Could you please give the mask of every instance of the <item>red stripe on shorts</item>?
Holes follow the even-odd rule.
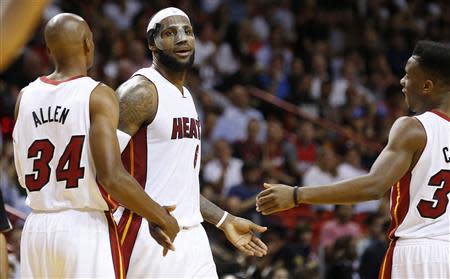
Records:
[[[116,279],[124,279],[125,277],[123,258],[122,255],[119,242],[119,237],[116,225],[113,218],[111,211],[105,211],[106,218],[108,222],[110,241],[111,250],[113,263],[114,266],[115,276]]]
[[[391,279],[392,274],[393,254],[395,246],[397,240],[396,239],[391,241],[387,250],[380,270],[378,279]]]
[[[143,126],[132,138],[126,148],[122,153],[122,160],[123,164],[127,170],[139,183],[145,190],[147,171],[147,126]],[[127,209],[125,209],[119,222],[118,226],[121,248],[123,255],[125,275],[127,272],[133,248],[135,244],[142,220],[142,217],[134,213]]]

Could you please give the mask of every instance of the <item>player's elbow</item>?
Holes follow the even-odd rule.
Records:
[[[384,195],[386,193],[387,189],[384,185],[385,184],[383,178],[378,177],[375,175],[369,175],[371,174],[367,175],[368,183],[367,181],[366,193],[368,200],[377,200],[381,199]]]
[[[109,193],[115,190],[120,184],[120,180],[117,172],[106,171],[104,172],[98,172],[97,175],[97,180],[108,193]]]

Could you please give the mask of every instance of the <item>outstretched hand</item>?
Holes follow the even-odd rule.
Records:
[[[160,227],[153,223],[149,222],[149,228],[151,236],[163,247],[163,256],[166,256],[169,250],[175,251],[175,246],[173,245],[173,241]],[[175,210],[175,206],[174,205],[172,206],[164,206],[164,207],[167,211],[169,213]]]
[[[264,215],[269,215],[281,211],[287,210],[292,208],[295,206],[293,196],[294,187],[289,186],[281,184],[270,184],[264,183],[265,190],[258,194],[256,200],[256,210]]]
[[[258,225],[246,219],[229,215],[224,222],[220,227],[224,232],[228,240],[239,250],[245,254],[249,256],[254,256],[261,257],[267,254],[267,246],[254,234],[266,232],[267,228]]]

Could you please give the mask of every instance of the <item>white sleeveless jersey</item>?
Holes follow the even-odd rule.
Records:
[[[67,209],[84,209],[107,210],[108,206],[96,181],[96,173],[90,149],[89,140],[90,123],[89,108],[90,94],[99,83],[88,77],[77,77],[61,82],[52,81],[44,77],[40,77],[23,89],[17,121],[13,133],[15,162],[20,184],[27,189],[28,196],[27,203],[33,210],[52,211]]]
[[[195,226],[203,221],[200,211],[200,192],[199,181],[200,157],[200,125],[197,112],[190,92],[183,86],[183,93],[153,68],[142,68],[132,76],[141,75],[150,80],[156,87],[158,94],[158,106],[156,115],[151,124],[142,127],[132,138],[122,154],[122,161],[131,174],[138,180],[150,197],[163,206],[176,205],[176,209],[172,213],[177,220],[180,226]]]
[[[391,196],[391,214],[392,220],[390,233],[389,235],[391,239],[399,238],[404,239],[433,239],[437,240],[450,241],[450,205],[449,201],[450,197],[450,118],[436,111],[432,111],[416,116],[423,126],[426,132],[427,140],[426,145],[421,156],[412,171],[406,174],[397,184],[392,187]]]

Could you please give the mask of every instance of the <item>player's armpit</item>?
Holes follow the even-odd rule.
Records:
[[[427,139],[425,130],[418,120],[413,117],[401,117],[394,123],[390,131],[388,143],[376,160],[371,168],[369,175],[376,177],[379,182],[378,184],[380,195],[384,194],[392,185],[401,179],[406,172],[412,170],[420,157],[426,144]]]
[[[131,78],[121,85],[116,91],[119,98],[120,113],[119,116],[119,129],[132,137],[139,129],[143,125],[151,123],[155,117],[158,106],[158,93],[155,85],[151,81],[144,77],[139,75]]]

